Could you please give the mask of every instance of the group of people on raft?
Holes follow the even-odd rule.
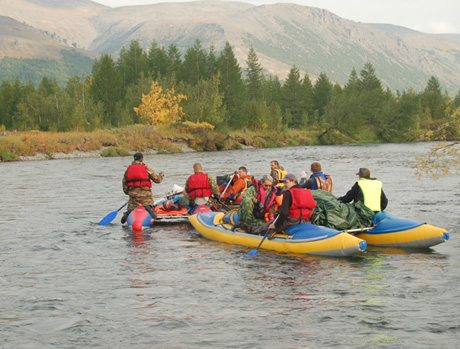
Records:
[[[239,203],[238,214],[240,218],[239,225],[245,232],[253,234],[262,234],[268,230],[278,232],[301,223],[308,223],[316,206],[311,190],[324,190],[331,193],[332,189],[332,178],[322,172],[322,168],[320,162],[313,162],[310,167],[311,176],[304,171],[299,182],[294,174],[288,173],[279,165],[278,161],[270,161],[270,175],[265,175],[259,180],[252,177],[244,166],[239,167],[227,182],[220,180],[219,184],[213,177],[204,172],[200,163],[194,163],[193,168],[194,172],[186,181],[182,195],[179,195],[163,204],[165,210],[175,210],[186,207],[191,208],[202,205],[213,207],[220,203],[224,205],[229,204]],[[135,153],[133,163],[127,168],[122,181],[124,194],[129,195],[128,207],[120,222],[125,223],[130,212],[138,206],[144,206],[153,219],[157,218],[153,204],[153,198],[151,189],[152,183],[161,183],[164,177],[164,173],[155,174],[153,170],[143,163],[143,157],[142,153]],[[388,200],[383,190],[382,182],[375,178],[371,178],[369,168],[360,168],[357,174],[360,178],[345,195],[337,199],[345,203],[361,201],[372,211],[377,212],[384,210],[388,204]]]

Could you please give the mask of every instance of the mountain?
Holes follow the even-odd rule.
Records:
[[[0,16],[0,60],[6,57],[13,58],[53,59],[60,57],[63,51],[77,51],[89,57],[96,58],[97,54],[86,50],[78,49],[76,44],[68,46],[66,41],[60,40],[53,35],[35,28],[27,24],[19,22],[9,17]]]
[[[173,43],[183,51],[199,39],[206,49],[212,45],[219,51],[227,40],[231,43],[237,58],[244,69],[251,44],[256,51],[260,62],[268,73],[284,78],[294,64],[314,78],[324,71],[332,81],[345,84],[353,67],[360,70],[366,62],[371,62],[383,83],[393,89],[407,90],[411,85],[419,91],[424,88],[429,78],[434,74],[451,93],[456,93],[460,84],[460,35],[427,34],[401,27],[384,24],[365,24],[344,19],[326,10],[293,4],[279,4],[255,6],[243,2],[223,1],[200,1],[179,3],[162,3],[150,5],[110,8],[88,0],[0,0],[0,15],[9,16],[19,22],[44,32],[65,46],[84,49],[98,54],[109,53],[116,57],[123,46],[127,46],[135,38],[148,50],[153,41],[166,46]],[[8,55],[11,49],[0,45],[0,57]],[[37,53],[30,50],[29,54],[32,59]],[[0,30],[0,39],[4,38],[4,30]]]
[[[59,83],[64,84],[70,76],[76,75],[81,76],[90,72],[94,61],[98,54],[67,45],[49,34],[23,23],[21,23],[9,17],[0,16],[0,82],[5,78],[18,78],[25,82],[32,81],[37,85],[45,75],[56,79]]]

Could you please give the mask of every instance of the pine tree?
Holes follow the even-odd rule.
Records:
[[[172,44],[168,47],[167,57],[168,55],[168,64],[167,73],[170,78],[175,78],[180,72],[182,63],[181,54],[179,50],[176,45]]]
[[[368,127],[377,127],[376,132],[378,132],[379,116],[383,107],[387,104],[388,96],[384,91],[380,81],[376,75],[374,67],[371,63],[366,63],[360,73],[360,78],[358,81],[359,93],[360,93],[358,102],[362,107],[361,113],[367,115],[367,120],[365,121]]]
[[[358,84],[359,87],[361,91],[374,91],[376,90],[380,92],[383,92],[382,86],[380,81],[377,77],[375,73],[375,69],[371,63],[367,62],[364,66],[360,73],[360,78]]]
[[[194,45],[188,48],[184,56],[184,60],[181,67],[181,71],[180,80],[190,84],[197,84],[200,80],[204,78],[206,74],[206,52],[202,49],[201,42],[197,39],[194,44]]]
[[[139,78],[142,74],[147,74],[149,65],[149,60],[147,54],[140,45],[138,40],[131,41],[129,49],[123,47],[120,53],[117,65],[120,75],[123,81],[124,89],[131,84],[136,83]]]
[[[349,96],[354,95],[358,95],[360,91],[360,84],[359,77],[357,73],[355,68],[353,68],[351,72],[347,83],[344,88],[344,92]]]
[[[268,106],[276,104],[280,107],[281,107],[283,99],[282,96],[282,85],[278,77],[279,76],[269,76],[267,80],[266,78],[263,85],[264,91],[264,96]]]
[[[205,80],[209,80],[210,79],[218,73],[218,70],[216,53],[214,45],[211,45],[208,54],[207,53],[206,58],[205,77],[204,75]]]
[[[90,93],[96,103],[101,102],[104,108],[104,116],[102,121],[104,125],[116,125],[116,115],[114,114],[116,103],[122,99],[122,80],[117,69],[116,69],[114,60],[110,55],[104,54],[97,60],[95,60],[92,71],[92,75],[90,79]]]
[[[306,112],[303,106],[303,90],[300,78],[300,73],[298,68],[294,65],[290,70],[288,77],[284,84],[282,88],[283,104],[283,109],[286,115],[290,115],[285,120],[289,127],[297,127],[301,126],[305,123],[304,116]]]
[[[314,92],[313,85],[308,74],[309,73],[305,73],[304,78],[302,82],[302,100],[303,98],[302,104],[308,116],[310,123],[313,123],[317,120],[314,120]]]
[[[161,76],[166,76],[168,69],[168,55],[164,47],[159,47],[155,40],[152,44],[148,54],[149,67],[149,71],[155,80]]]
[[[328,77],[325,73],[320,73],[320,74],[315,84],[313,89],[314,93],[313,97],[315,108],[317,111],[320,118],[324,115],[325,109],[332,98],[332,94],[333,86]]]
[[[440,119],[444,117],[444,112],[446,105],[446,103],[443,97],[439,81],[435,76],[431,76],[424,91],[421,96],[422,98],[422,107],[427,111],[433,120]]]
[[[241,106],[245,93],[244,84],[242,79],[241,68],[238,63],[229,42],[226,42],[224,49],[221,52],[217,61],[218,67],[221,77],[221,81],[219,89],[224,96],[223,102],[227,110],[227,114],[226,121],[230,126],[238,128],[242,125],[244,118],[241,112]]]
[[[263,80],[264,78],[262,73],[263,69],[260,63],[259,63],[257,55],[252,45],[251,45],[247,60],[246,62],[247,66],[247,85],[248,89],[249,99],[262,101],[263,95]]]
[[[6,129],[10,129],[13,125],[13,117],[17,112],[21,96],[21,91],[22,85],[18,78],[15,82],[8,79],[4,79],[0,86],[0,126],[3,125]]]

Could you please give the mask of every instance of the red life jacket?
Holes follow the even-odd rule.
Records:
[[[288,213],[289,217],[295,218],[300,219],[298,218],[309,219],[312,215],[313,210],[316,206],[316,203],[309,189],[305,189],[297,187],[292,187],[289,191],[291,192],[292,200],[292,204],[290,208]]]
[[[152,186],[151,182],[148,176],[147,170],[147,166],[141,163],[139,164],[130,165],[127,170],[127,183],[128,187],[147,187],[151,188]]]
[[[260,183],[261,182],[256,179],[251,184],[255,186],[256,190],[255,198],[261,203],[263,204],[264,208],[262,214],[263,217],[275,203],[276,189],[277,188],[273,187],[272,188],[270,196],[267,196],[267,193]],[[255,207],[254,209],[256,210],[259,208]]]
[[[195,173],[189,177],[187,184],[187,188],[190,196],[193,199],[200,197],[209,197],[213,194],[208,178],[208,174],[202,173]]]

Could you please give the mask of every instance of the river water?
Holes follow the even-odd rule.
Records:
[[[141,238],[134,238],[119,222],[121,214],[109,226],[98,226],[99,220],[122,205],[126,200],[121,188],[121,179],[132,158],[102,158],[0,163],[0,218],[1,238],[0,347],[5,348],[297,348],[366,348],[370,347],[401,348],[457,348],[460,344],[460,255],[459,176],[449,175],[436,182],[428,178],[415,180],[414,157],[429,150],[429,144],[388,144],[380,145],[323,146],[146,156],[144,161],[156,171],[165,171],[165,182],[154,186],[154,197],[160,197],[175,184],[183,184],[192,171],[193,162],[201,162],[205,170],[214,176],[229,173],[244,164],[256,178],[268,173],[270,160],[277,160],[289,171],[298,175],[313,161],[320,161],[325,172],[333,175],[335,195],[343,195],[357,179],[356,173],[359,167],[369,167],[373,176],[382,180],[389,200],[388,211],[400,217],[426,222],[449,230],[452,239],[429,250],[415,251],[370,248],[360,256],[352,258],[326,258],[279,254],[261,250],[256,256],[246,257],[249,249],[205,240],[188,225],[149,228]]]

